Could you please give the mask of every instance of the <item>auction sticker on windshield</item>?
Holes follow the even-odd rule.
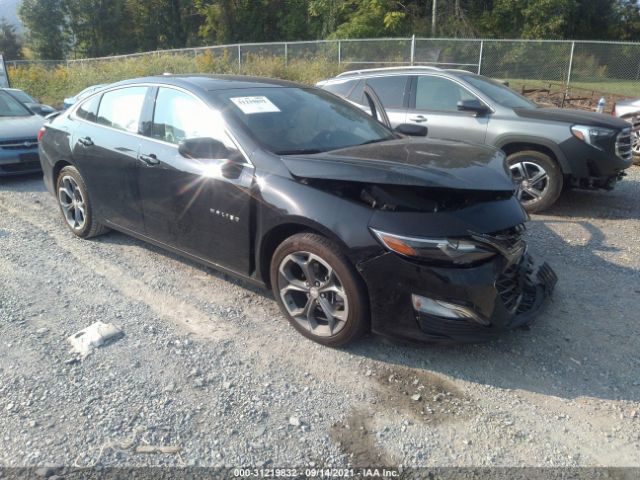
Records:
[[[229,99],[245,114],[265,113],[274,112],[280,112],[277,106],[270,101],[266,96],[250,96],[248,97],[233,97]]]

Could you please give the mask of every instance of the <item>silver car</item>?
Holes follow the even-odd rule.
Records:
[[[632,149],[637,161],[640,156],[640,99],[630,99],[616,102],[613,108],[612,115],[626,120],[632,124]]]
[[[320,82],[316,85],[340,96],[368,111],[364,88],[374,91],[382,104],[393,127],[403,124],[413,124],[427,127],[429,137],[451,139],[468,142],[485,144],[499,148],[506,154],[522,205],[530,212],[540,212],[551,206],[565,188],[610,189],[625,176],[625,170],[632,165],[631,129],[628,123],[612,116],[587,111],[552,108],[542,108],[499,82],[464,70],[448,70],[432,67],[395,67],[346,72],[334,78]]]

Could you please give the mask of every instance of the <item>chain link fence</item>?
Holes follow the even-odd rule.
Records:
[[[285,66],[292,61],[321,59],[338,64],[345,69],[409,65],[422,65],[462,69],[508,81],[513,87],[524,91],[532,89],[575,88],[621,96],[640,97],[640,43],[536,40],[454,39],[410,38],[361,39],[242,44],[159,51],[98,58],[61,61],[6,61],[8,67],[36,63],[47,67],[89,65],[101,62],[157,55],[196,57],[208,53],[218,58],[222,58],[241,69],[243,64],[252,58],[279,58]]]

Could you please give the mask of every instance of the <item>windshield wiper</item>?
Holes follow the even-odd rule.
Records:
[[[375,139],[364,142],[357,145],[357,146],[361,146],[376,143],[378,143],[390,140],[391,139],[385,138],[381,138],[383,139]]]
[[[315,154],[324,152],[324,150],[309,148],[307,149],[299,149],[285,150],[273,152],[276,154],[279,155],[286,155],[307,154]]]

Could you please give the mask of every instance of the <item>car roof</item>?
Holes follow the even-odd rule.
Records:
[[[399,75],[401,74],[405,75],[409,74],[414,75],[429,73],[445,73],[453,75],[464,74],[474,74],[474,73],[466,70],[458,69],[444,69],[432,66],[396,66],[392,67],[387,67],[366,69],[347,71],[342,73],[331,79],[332,80],[341,80],[371,76]]]
[[[196,88],[205,91],[213,91],[233,89],[276,87],[302,87],[302,85],[290,81],[259,77],[236,75],[218,75],[196,74],[178,75],[166,74],[155,76],[138,78],[127,80],[114,84],[112,86],[142,83],[155,83],[159,84],[172,85],[185,88]]]

